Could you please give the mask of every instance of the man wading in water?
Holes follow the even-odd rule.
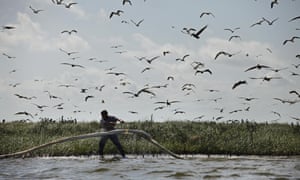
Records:
[[[100,122],[100,126],[105,130],[103,131],[110,131],[115,129],[115,126],[119,120],[120,123],[124,123],[124,121],[117,118],[113,116],[109,116],[107,111],[105,110],[104,109],[101,113],[102,118]],[[115,134],[111,134],[113,135],[108,135],[102,136],[100,141],[99,144],[99,152],[100,158],[104,158],[103,153],[104,148],[107,141],[109,139],[113,142],[118,149],[123,158],[125,158],[125,153],[120,143],[117,135]]]

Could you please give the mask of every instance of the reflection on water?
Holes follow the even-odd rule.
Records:
[[[300,157],[275,157],[263,156],[265,157],[250,156],[228,157],[216,156],[208,158],[205,156],[190,156],[183,160],[176,159],[167,156],[151,157],[143,157],[130,156],[126,159],[113,158],[109,157],[104,160],[99,160],[97,156],[92,157],[55,157],[39,158],[17,159],[8,159],[0,160],[0,179],[142,179],[168,179],[300,179]]]

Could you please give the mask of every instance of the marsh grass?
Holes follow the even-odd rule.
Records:
[[[140,121],[138,122],[132,122],[118,125],[118,128],[140,129],[146,131],[156,140],[165,147],[178,154],[216,154],[239,155],[300,155],[300,125],[256,123],[252,122],[234,123],[199,122],[187,121],[170,121],[164,122]],[[0,154],[4,154],[11,153],[27,149],[59,138],[95,132],[99,130],[99,122],[94,122],[71,124],[42,122],[32,123],[11,122],[0,124]],[[32,153],[33,156],[44,156],[97,155],[98,149],[99,138],[91,138],[89,139],[79,140],[50,146]],[[125,135],[119,135],[121,143],[128,154],[144,155],[149,154],[155,155],[163,153],[162,151],[137,135]],[[118,152],[112,143],[109,140],[105,147],[105,153],[110,154],[118,154]]]

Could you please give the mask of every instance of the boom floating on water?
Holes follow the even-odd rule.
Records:
[[[52,141],[51,142],[36,146],[26,150],[17,152],[16,153],[6,154],[0,155],[0,159],[8,158],[13,157],[18,157],[22,156],[26,154],[45,147],[55,144],[82,139],[97,137],[106,136],[104,135],[121,134],[137,134],[158,147],[168,154],[175,158],[179,159],[183,159],[183,158],[172,152],[163,146],[161,145],[156,141],[147,133],[145,131],[133,129],[118,129],[114,130],[105,132],[98,132],[86,134],[75,136],[68,137],[62,138]]]

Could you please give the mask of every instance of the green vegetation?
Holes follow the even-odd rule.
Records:
[[[185,121],[174,121],[162,122],[145,121],[141,122],[132,122],[123,124],[119,124],[117,128],[139,129],[148,132],[154,139],[167,148],[177,154],[217,154],[240,155],[300,155],[300,125],[276,124],[270,124],[264,123],[258,124],[253,122],[231,123],[199,122]],[[99,122],[79,123],[54,123],[41,121],[37,123],[12,122],[0,124],[0,154],[4,154],[11,153],[23,150],[60,138],[99,131]],[[33,152],[33,155],[46,156],[93,155],[97,155],[99,138],[86,139],[58,144]],[[147,154],[161,154],[161,150],[142,138],[135,135],[125,135],[120,135],[120,140],[124,148],[128,154],[136,154],[140,155]],[[104,150],[106,154],[113,154],[118,153],[116,149],[109,140]]]

